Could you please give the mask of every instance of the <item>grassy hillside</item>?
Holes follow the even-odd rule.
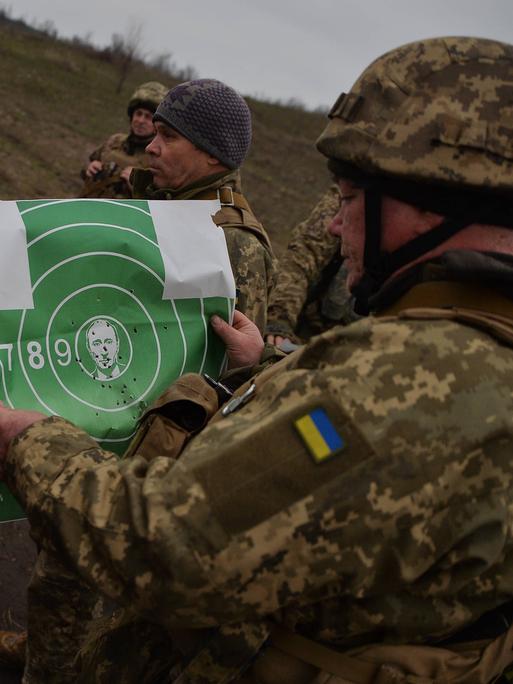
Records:
[[[0,22],[0,121],[0,199],[76,196],[81,186],[79,171],[91,150],[111,133],[126,129],[126,104],[131,93],[143,81],[158,80],[171,87],[175,84],[158,71],[143,64],[136,64],[119,95],[115,91],[119,76],[116,66],[103,58],[101,53],[86,47],[54,39],[47,35],[4,17]],[[315,149],[314,142],[323,127],[325,118],[320,114],[254,100],[249,100],[254,119],[254,140],[251,152],[243,168],[243,183],[245,192],[256,213],[269,232],[278,253],[286,243],[291,228],[309,213],[312,206],[328,185],[328,177],[324,161]]]

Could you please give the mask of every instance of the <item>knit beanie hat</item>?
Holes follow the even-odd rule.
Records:
[[[236,169],[241,165],[248,151],[251,141],[251,113],[244,99],[233,89],[220,81],[212,79],[198,79],[183,83],[170,90],[159,105],[154,116],[154,121],[161,121],[175,129],[189,140],[197,147],[213,156],[229,169]]]

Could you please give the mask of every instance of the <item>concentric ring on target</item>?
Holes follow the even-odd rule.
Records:
[[[151,390],[157,379],[160,371],[161,357],[161,352],[159,339],[154,323],[145,306],[133,293],[126,289],[116,285],[107,283],[96,283],[79,289],[71,293],[56,307],[49,320],[46,333],[46,346],[49,363],[55,378],[64,391],[70,396],[81,403],[95,410],[113,413],[117,412],[124,411],[139,403]],[[134,397],[133,401],[122,406],[110,408],[96,405],[81,398],[68,389],[61,379],[56,371],[50,351],[50,330],[54,320],[62,307],[71,299],[86,290],[102,288],[119,290],[135,301],[138,306],[142,309],[150,324],[156,344],[157,356],[156,370],[150,384],[142,394],[138,397]]]
[[[148,272],[162,287],[165,283],[157,272],[143,262],[130,256],[114,252],[102,251],[92,251],[72,255],[54,264],[38,277],[32,288],[33,295],[39,287],[49,276],[68,264],[92,257],[113,257],[125,260]],[[116,408],[106,408],[87,402],[72,394],[63,384],[54,367],[51,353],[49,357],[49,366],[55,378],[68,395],[73,396],[78,402],[95,410],[108,413],[120,412],[130,408],[145,398],[151,391],[157,381],[161,366],[162,358],[160,343],[153,321],[145,307],[141,304],[143,310],[150,323],[155,338],[157,342],[157,367],[154,375],[148,387],[140,397],[132,402]],[[32,312],[27,309],[23,309],[19,325],[17,341],[17,352],[21,370],[29,388],[39,403],[48,413],[53,414],[60,412],[52,408],[47,401],[43,400],[33,383],[25,365],[25,360],[22,351],[23,330],[25,325],[27,315]],[[187,344],[179,314],[176,308],[175,303],[171,298],[170,303],[178,324],[184,355],[181,372],[183,372],[188,355]],[[110,283],[95,283],[83,288],[84,290],[94,287],[110,287],[124,291],[131,297],[131,293]],[[48,354],[49,340],[49,326],[46,337],[46,350]]]

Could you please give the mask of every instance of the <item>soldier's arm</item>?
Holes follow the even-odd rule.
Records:
[[[282,400],[311,384],[311,373],[292,371],[278,379],[246,408],[207,427],[176,461],[161,456],[148,461],[137,453],[124,462],[101,450],[85,433],[61,419],[53,417],[28,428],[11,447],[6,464],[8,482],[26,509],[35,540],[46,550],[56,553],[88,582],[117,601],[168,625],[202,627],[264,616],[300,599],[308,603],[317,599],[333,577],[333,552],[344,555],[343,542],[329,543],[329,503],[323,514],[316,514],[315,490],[328,485],[342,465],[355,461],[352,453],[323,467],[316,466],[292,424],[298,412],[306,412],[313,407]],[[357,559],[349,551],[347,572],[355,581],[367,575],[369,569],[362,566],[360,578],[356,576]],[[368,545],[376,543],[372,536],[365,538],[363,518],[351,532]],[[349,497],[344,516],[349,516],[355,500]],[[356,446],[357,435],[344,433]],[[313,400],[321,401],[321,391],[319,387]],[[352,488],[344,485],[344,499]],[[370,456],[367,447],[362,456]]]
[[[275,287],[270,300],[266,333],[274,335],[276,334],[294,339],[294,332],[302,309],[306,302],[311,285],[319,281],[323,271],[330,262],[338,249],[338,241],[327,232],[327,227],[338,210],[340,203],[339,193],[336,186],[332,186],[323,196],[307,219],[294,228],[287,250],[281,259]]]

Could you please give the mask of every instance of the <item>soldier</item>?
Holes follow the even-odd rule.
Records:
[[[237,289],[237,307],[256,323],[263,334],[265,329],[268,300],[274,281],[274,258],[269,238],[242,194],[239,169],[249,149],[251,138],[251,113],[244,99],[230,87],[214,79],[199,79],[181,84],[170,91],[158,107],[154,116],[156,136],[146,149],[150,159],[148,171],[135,170],[132,180],[135,198],[178,200],[196,200],[219,199],[223,208],[214,216],[214,222],[224,230]]]
[[[255,369],[233,370],[226,383],[249,381],[217,412],[224,389],[217,391],[197,375],[180,379],[151,410],[132,446],[132,458],[122,461],[103,451],[85,433],[60,418],[2,408],[0,412],[1,458],[6,481],[26,507],[34,538],[53,558],[128,609],[91,649],[77,682],[145,682],[268,684],[408,684],[497,682],[513,660],[513,462],[513,302],[511,292],[513,253],[513,160],[511,152],[513,46],[485,39],[449,38],[419,41],[394,50],[374,62],[332,108],[328,126],[318,141],[341,190],[341,207],[331,231],[341,237],[350,287],[360,311],[374,315],[315,337],[308,345],[255,375]],[[216,318],[212,322],[236,366],[257,362],[264,344],[249,321],[238,314],[233,328]]]
[[[145,153],[145,148],[152,139],[155,132],[152,117],[158,105],[169,89],[157,82],[149,82],[141,85],[135,90],[129,101],[127,111],[130,123],[130,134],[116,133],[90,154],[88,166],[80,172],[85,182],[81,197],[132,198],[132,192],[129,180],[132,169],[136,166],[147,167],[149,158]]]
[[[281,259],[275,286],[269,306],[265,339],[271,344],[281,345],[285,342],[301,343],[339,323],[348,323],[356,319],[353,309],[353,303],[345,285],[345,270],[340,253],[340,241],[328,232],[328,227],[340,208],[340,194],[336,185],[332,185],[316,205],[307,219],[295,227],[285,253]]]

